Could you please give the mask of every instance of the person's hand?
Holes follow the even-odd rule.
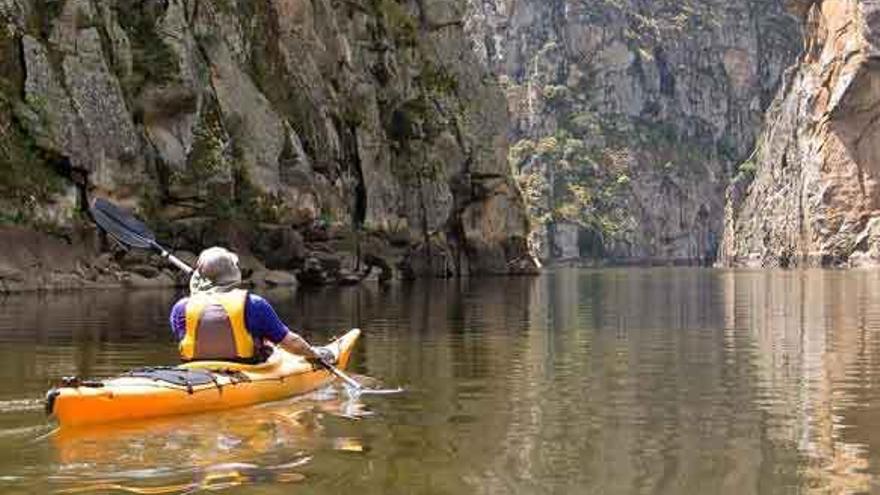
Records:
[[[335,354],[329,349],[325,347],[311,347],[312,351],[314,352],[318,359],[325,363],[333,365],[337,362]]]

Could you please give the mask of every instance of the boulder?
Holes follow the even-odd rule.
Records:
[[[250,244],[251,249],[255,256],[259,257],[269,269],[290,269],[300,267],[305,257],[306,249],[303,237],[300,233],[291,227],[272,225],[260,225],[256,230],[254,237]]]
[[[259,281],[268,286],[276,287],[277,286],[288,287],[297,285],[297,277],[292,273],[279,270],[274,270],[265,272],[257,274],[253,277],[254,281]]]
[[[331,277],[320,260],[316,257],[310,255],[305,261],[301,270],[297,273],[296,277],[301,284],[305,286],[321,286],[330,283]]]
[[[166,273],[160,273],[155,277],[149,278],[136,273],[126,273],[121,276],[121,280],[124,286],[131,288],[140,289],[167,288],[172,288],[177,286],[176,281]]]
[[[148,279],[152,279],[157,277],[160,273],[160,269],[153,265],[136,264],[136,265],[127,266],[126,269],[131,272],[139,275]]]
[[[350,286],[359,284],[363,278],[357,274],[347,271],[340,271],[337,280],[337,284],[341,286]]]

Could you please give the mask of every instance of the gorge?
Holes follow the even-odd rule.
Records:
[[[604,258],[626,263],[709,263],[713,261],[723,232],[725,188],[751,153],[767,108],[800,48],[799,26],[780,1],[690,1],[598,0],[589,1],[473,0],[469,32],[481,56],[506,87],[511,113],[511,165],[517,170],[533,220],[533,243],[540,258]]]

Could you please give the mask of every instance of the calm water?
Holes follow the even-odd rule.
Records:
[[[353,370],[390,386],[403,385],[409,392],[399,396],[366,397],[355,403],[334,388],[304,398],[222,413],[66,434],[53,433],[42,412],[42,396],[49,385],[64,375],[107,377],[137,366],[173,363],[176,351],[167,334],[166,313],[176,294],[161,292],[96,292],[47,296],[13,296],[0,301],[0,493],[187,493],[225,489],[227,493],[566,493],[631,493],[696,494],[880,492],[880,271],[737,272],[688,269],[568,270],[532,278],[425,282],[382,289],[368,287],[307,293],[268,292],[282,316],[315,342],[357,325],[366,331],[353,360]]]

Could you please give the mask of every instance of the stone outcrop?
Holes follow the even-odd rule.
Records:
[[[597,257],[624,261],[698,262],[713,260],[722,234],[725,187],[751,152],[785,68],[795,60],[800,37],[796,20],[784,10],[782,0],[760,2],[720,0],[680,1],[608,0],[468,0],[469,13],[466,28],[475,50],[505,87],[511,114],[511,136],[516,143],[509,154],[535,221],[532,246],[542,258]]]
[[[298,270],[321,253],[336,253],[343,272],[357,270],[364,255],[376,256],[402,276],[527,272],[535,270],[526,250],[527,221],[521,197],[507,166],[507,122],[504,94],[473,54],[463,30],[464,12],[457,0],[333,2],[329,0],[271,0],[263,2],[236,0],[0,0],[0,138],[2,222],[61,232],[83,227],[82,213],[91,197],[108,197],[141,213],[174,248],[194,251],[215,242],[268,258],[266,270]]]
[[[786,75],[784,85],[768,113],[768,124],[746,169],[749,173],[741,177],[729,190],[725,232],[720,262],[728,266],[850,266],[877,265],[880,261],[880,168],[880,128],[877,124],[880,113],[880,66],[876,63],[880,41],[880,10],[875,2],[853,0],[819,1],[791,1],[791,9],[801,17],[804,30],[803,51],[798,64]]]

